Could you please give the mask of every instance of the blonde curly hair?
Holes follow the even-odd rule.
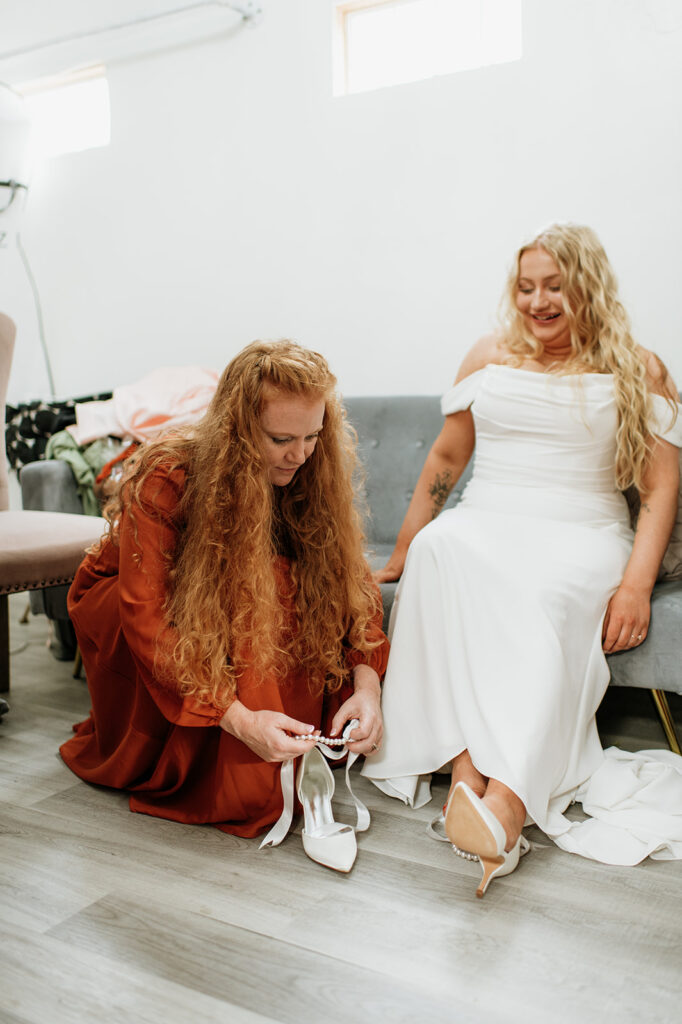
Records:
[[[157,647],[157,665],[170,664],[173,678],[181,693],[223,708],[228,705],[246,668],[283,677],[294,668],[305,672],[315,692],[338,690],[349,673],[344,659],[348,648],[367,653],[381,642],[369,627],[380,606],[365,560],[363,519],[358,497],[360,480],[355,436],[336,391],[336,381],[323,357],[290,341],[256,342],[246,347],[226,367],[205,417],[194,428],[145,446],[135,455],[135,464],[116,497],[105,510],[116,544],[121,512],[125,507],[133,520],[136,506],[161,520],[167,518],[141,492],[151,473],[161,468],[166,475],[180,468],[185,479],[179,503],[171,516],[179,534],[176,549],[167,553],[166,621],[174,627],[174,647],[168,652]],[[274,393],[325,400],[324,424],[313,453],[286,487],[274,487],[269,479],[260,420],[266,393],[270,396]],[[295,612],[294,627],[278,593],[275,566],[282,537],[291,556],[292,599]]]
[[[622,491],[633,485],[640,490],[652,444],[649,425],[651,413],[650,389],[652,373],[670,401],[675,416],[675,398],[666,387],[667,371],[658,357],[643,353],[632,337],[629,318],[618,296],[617,280],[604,250],[595,232],[589,227],[571,224],[553,224],[519,249],[509,276],[503,302],[505,345],[518,364],[526,358],[538,358],[542,353],[542,345],[527,329],[516,303],[521,258],[528,250],[542,248],[553,258],[559,268],[564,309],[570,329],[572,356],[560,365],[550,367],[550,371],[563,373],[596,372],[613,374],[619,421],[617,435],[616,484]]]

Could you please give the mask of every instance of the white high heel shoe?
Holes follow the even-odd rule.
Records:
[[[304,820],[302,839],[305,852],[312,860],[338,871],[349,872],[353,865],[357,854],[357,844],[354,829],[349,825],[337,822],[333,818],[331,802],[335,786],[333,774],[324,757],[316,746],[303,755],[297,776],[297,794],[303,808]]]
[[[346,786],[356,809],[357,822],[355,827],[335,822],[332,814],[331,801],[335,787],[334,776],[324,758],[335,760],[346,755],[345,747],[354,728],[359,724],[356,718],[347,724],[340,738],[317,737],[317,744],[303,755],[297,777],[297,792],[304,811],[303,844],[306,854],[315,861],[338,871],[348,872],[352,868],[357,852],[356,832],[365,831],[370,825],[369,811],[353,792],[350,781],[350,770],[359,754],[348,752],[345,773]],[[261,842],[260,849],[280,844],[288,833],[293,819],[294,791],[294,759],[283,762],[280,776],[284,803],[281,816]],[[309,737],[300,736],[295,738],[304,739]],[[343,748],[336,751],[332,747]]]
[[[530,850],[530,845],[522,833],[510,851],[505,852],[506,836],[505,831],[496,817],[466,783],[458,782],[455,786],[445,812],[445,830],[456,854],[464,859],[481,862],[482,878],[475,895],[482,898],[492,878],[509,874],[515,870],[521,857]]]

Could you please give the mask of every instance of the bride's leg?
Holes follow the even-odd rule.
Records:
[[[491,778],[488,784],[483,797],[483,801],[504,828],[507,838],[506,851],[511,850],[520,835],[526,819],[526,808],[520,798],[507,786],[495,779]]]
[[[456,783],[461,781],[466,783],[474,792],[478,797],[484,797],[488,783],[488,779],[479,772],[473,764],[469,753],[466,749],[453,759],[452,764],[452,775],[450,788],[446,802],[447,803]]]

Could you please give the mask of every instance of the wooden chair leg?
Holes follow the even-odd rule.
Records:
[[[682,754],[679,741],[676,734],[674,721],[669,706],[665,690],[653,689],[651,691],[655,705],[659,715],[665,735],[671,751],[677,754]]]
[[[81,677],[82,665],[82,658],[80,649],[77,645],[74,661],[72,674],[73,678],[78,679]]]
[[[10,667],[9,644],[9,619],[8,594],[0,594],[0,693],[8,692],[10,688]]]

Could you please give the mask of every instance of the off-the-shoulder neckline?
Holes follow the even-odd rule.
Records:
[[[530,370],[499,363],[489,363],[473,372],[451,386],[450,391],[465,385],[467,381],[491,369],[504,370],[517,374],[522,374],[526,377],[536,377],[556,381],[571,382],[577,379],[594,379],[604,384],[610,384],[614,379],[614,374],[590,373],[554,374]]]
[[[601,373],[591,372],[559,374],[532,370],[521,367],[517,367],[507,364],[490,362],[480,369],[485,370],[491,367],[538,377],[550,378],[554,380],[562,380],[573,379],[577,377],[583,378],[612,379],[614,375],[610,373]]]

